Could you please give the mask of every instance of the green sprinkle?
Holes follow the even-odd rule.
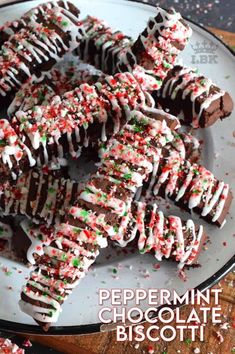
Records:
[[[63,260],[61,261],[66,261],[67,259],[67,255],[66,254],[62,254],[61,259]]]
[[[92,193],[91,192],[89,188],[85,187],[84,192],[86,192],[88,194]]]
[[[140,253],[143,254],[145,253],[145,249],[143,249],[139,250]]]
[[[4,230],[0,225],[0,233],[1,235],[4,231]]]
[[[114,225],[113,228],[116,234],[117,232],[118,234],[119,229],[118,225]]]
[[[133,126],[135,132],[142,132],[144,130],[143,127],[136,125]]]
[[[85,222],[88,218],[89,214],[89,212],[85,210],[82,210],[80,214],[81,214],[81,216],[84,220]]]
[[[62,21],[61,23],[64,27],[68,25],[68,22],[66,21]]]
[[[73,227],[73,232],[76,233],[80,233],[81,231],[81,229],[77,227]]]
[[[224,77],[226,78],[224,79],[229,79],[230,77],[230,75],[228,75]]]
[[[5,274],[7,276],[11,276],[12,275],[12,271],[6,271]]]
[[[171,231],[168,231],[164,236],[164,238],[167,238],[175,235],[175,233],[172,229]]]
[[[102,149],[106,149],[107,148],[107,144],[103,143],[100,143],[100,148]]]
[[[192,192],[192,194],[199,194],[200,192],[200,190],[196,189],[195,188]]]
[[[41,138],[42,143],[43,142],[46,142],[47,139],[45,133]]]
[[[46,209],[51,209],[52,205],[52,202],[48,203],[46,203]]]
[[[78,267],[80,265],[80,261],[77,257],[76,259],[73,259],[72,263],[74,267]]]
[[[163,59],[163,66],[166,68],[171,68],[171,65],[165,61]]]
[[[56,190],[54,188],[50,187],[49,189],[48,187],[48,192],[50,193],[54,193]]]
[[[43,240],[43,236],[44,235],[40,234],[37,236],[38,240],[42,241]]]
[[[123,175],[123,178],[127,180],[130,180],[132,177],[133,176],[129,173],[127,173]]]
[[[0,146],[5,146],[6,144],[6,140],[4,139],[0,139]]]
[[[188,345],[192,343],[192,340],[190,338],[186,338],[185,341],[186,344]]]
[[[113,274],[117,274],[117,272],[118,272],[116,268],[113,268],[112,271]]]
[[[38,98],[40,101],[44,101],[45,97],[46,96],[42,93],[44,92],[39,91],[38,94]]]

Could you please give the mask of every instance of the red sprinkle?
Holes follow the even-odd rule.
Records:
[[[29,339],[26,339],[26,341],[25,339],[22,345],[22,346],[27,347],[32,347],[32,344]]]
[[[149,345],[148,348],[148,352],[149,354],[153,354],[154,353],[154,349],[153,346]]]
[[[159,270],[161,266],[159,265],[161,264],[156,264],[158,263],[154,264],[153,268],[158,270],[158,268]]]

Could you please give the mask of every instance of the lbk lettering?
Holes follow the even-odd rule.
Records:
[[[207,54],[202,54],[200,55],[192,55],[192,59],[191,63],[194,64],[218,64],[218,56],[216,55],[211,54],[205,55]]]

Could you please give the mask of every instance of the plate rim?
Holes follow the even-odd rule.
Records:
[[[0,330],[8,332],[28,334],[37,334],[46,336],[53,335],[70,335],[89,334],[93,333],[102,332],[102,323],[96,323],[87,325],[69,326],[56,326],[50,327],[49,331],[45,333],[42,328],[36,325],[32,325],[11,321],[0,319]],[[227,274],[235,267],[235,253],[219,270],[210,277],[200,284],[193,289],[203,292],[212,287],[216,284]],[[183,16],[183,17],[187,22],[191,23],[197,27],[206,32],[216,40],[231,53],[234,58],[235,56],[235,51],[220,38],[208,29],[200,24],[196,23],[195,21]],[[18,0],[5,4],[0,5],[0,9],[8,7],[13,5],[17,5],[23,3],[30,2],[31,0]],[[124,0],[124,2],[134,3],[139,4],[150,7],[154,10],[156,7],[153,5],[146,3],[142,0]],[[158,311],[164,306],[158,306]],[[179,307],[183,306],[186,304],[183,302]],[[174,308],[178,306],[170,306]],[[157,317],[157,311],[156,314]]]

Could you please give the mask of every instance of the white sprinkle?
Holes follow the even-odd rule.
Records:
[[[229,328],[229,324],[230,323],[226,322],[220,326],[220,329],[228,330]]]
[[[216,331],[217,339],[218,339],[220,344],[224,342],[224,339],[221,333],[218,331],[217,333]]]

